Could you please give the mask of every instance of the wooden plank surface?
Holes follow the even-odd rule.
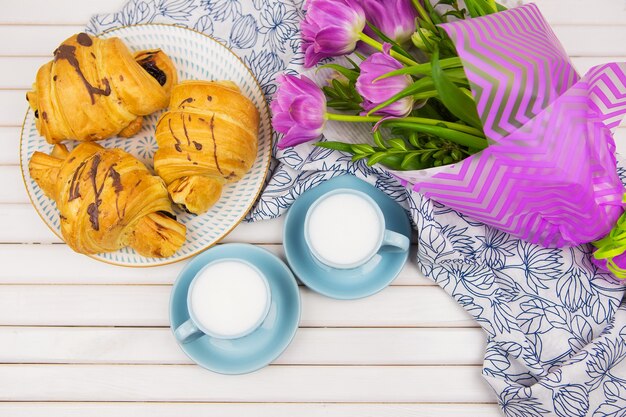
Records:
[[[2,178],[4,187],[0,187],[0,204],[26,203],[30,202],[22,177],[22,174],[19,166],[16,165],[0,166],[0,178]]]
[[[93,417],[116,416],[151,417],[205,417],[209,416],[232,417],[383,417],[502,417],[497,405],[493,404],[356,404],[321,403],[297,404],[273,403],[269,404],[257,403],[234,404],[230,403],[81,403],[47,403],[43,402],[23,403],[24,402],[0,403],[0,415],[15,417]]]
[[[76,25],[45,25],[41,26],[21,25],[0,25],[0,56],[42,56],[51,57],[53,52],[60,43],[70,36],[85,29],[83,24]],[[50,8],[42,4],[38,7]]]
[[[486,337],[483,331],[477,328],[414,328],[410,329],[376,328],[357,328],[347,329],[325,328],[301,328],[284,354],[274,363],[297,365],[477,365],[482,363],[481,355],[485,347]],[[120,364],[192,364],[191,360],[181,350],[172,336],[169,328],[94,328],[72,327],[0,327],[0,363],[45,364],[49,363]]]
[[[7,127],[0,127],[0,165],[19,165],[19,146],[21,130],[21,124],[20,127],[15,126]],[[7,184],[4,180],[2,183]]]
[[[353,302],[337,302],[303,290],[302,329],[276,365],[244,377],[221,377],[191,365],[169,334],[167,308],[170,286],[185,263],[150,269],[116,268],[73,253],[52,234],[30,206],[22,184],[18,158],[19,134],[26,107],[24,96],[39,66],[50,58],[51,51],[66,37],[81,30],[93,13],[119,10],[126,0],[113,0],[105,3],[95,0],[42,2],[35,0],[6,2],[0,17],[0,238],[0,362],[0,415],[13,417],[130,415],[142,417],[214,415],[236,417],[442,416],[489,417],[500,415],[493,393],[479,374],[485,335],[459,306],[442,290],[420,274],[415,263],[408,264],[391,287],[374,297]],[[536,0],[580,72],[605,62],[626,60],[626,0]],[[282,258],[282,220],[239,225],[225,241],[259,243]],[[617,149],[626,155],[626,128],[616,131]],[[529,1],[507,0],[511,6]]]
[[[0,90],[0,126],[4,127],[13,126],[22,126],[28,106],[25,96],[27,90]],[[0,25],[0,32],[2,28]]]
[[[116,12],[125,4],[125,0],[111,0],[104,2],[97,0],[84,0],[77,2],[70,0],[55,0],[52,7],[46,7],[44,12],[36,13],[36,9],[41,8],[41,2],[36,0],[20,0],[0,16],[0,24],[66,24],[81,25],[87,22],[92,15],[96,13],[100,14]],[[626,20],[626,4],[620,0],[573,0],[501,0],[502,3],[510,7],[531,2],[536,3],[549,22],[554,25],[593,24],[623,24]]]
[[[37,10],[42,8],[42,4],[41,0],[23,0],[17,1],[0,16],[0,24],[25,24],[30,25],[34,24],[79,25],[84,26],[93,14],[112,13],[119,11],[127,2],[127,0],[109,0],[105,2],[96,0],[82,0],[78,2],[71,0],[55,0],[41,11],[37,14]]]
[[[183,365],[0,365],[0,401],[140,401],[193,402],[197,401],[216,402],[445,402],[455,403],[476,402],[493,402],[495,398],[480,375],[480,368],[475,366],[453,366],[449,367],[421,366],[271,366],[250,374],[228,377],[206,371],[197,366]]]
[[[103,326],[169,326],[168,306],[171,287],[167,285],[102,285],[97,287],[81,285],[5,285],[0,288],[0,325]],[[302,312],[300,325],[307,327],[475,327],[478,326],[463,309],[439,287],[401,287],[390,287],[375,295],[360,300],[340,301],[319,295],[307,289],[301,289]]]
[[[64,244],[44,245],[6,244],[1,246],[0,257],[0,284],[129,284],[133,285],[142,284],[172,284],[188,261],[181,262],[156,268],[126,268],[105,264],[83,255],[74,252]],[[406,285],[435,286],[433,281],[423,276],[415,262],[408,262],[391,285]],[[283,247],[279,244],[265,244],[261,246],[285,260]],[[416,259],[417,246],[413,246],[410,255],[410,259]],[[238,227],[242,234],[249,225],[245,224]],[[275,227],[282,227],[279,221],[275,221]],[[30,263],[29,269],[22,267]],[[57,259],[64,259],[60,264]],[[31,261],[37,259],[36,264]],[[56,268],[49,268],[54,264]]]

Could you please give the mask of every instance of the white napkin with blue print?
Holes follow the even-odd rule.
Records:
[[[300,194],[328,179],[347,172],[368,181],[384,191],[406,208],[419,235],[418,262],[423,273],[434,280],[474,317],[484,329],[488,338],[483,374],[494,389],[504,413],[511,417],[557,416],[562,417],[626,417],[626,305],[622,304],[624,288],[607,282],[589,261],[589,247],[548,249],[517,240],[401,187],[394,177],[380,169],[367,167],[363,162],[351,163],[349,156],[305,144],[277,153],[264,193],[247,219],[251,221],[273,218],[283,214]],[[277,73],[284,71],[301,72],[303,56],[299,49],[299,22],[302,16],[302,0],[132,0],[118,13],[94,16],[87,29],[95,34],[117,26],[155,22],[187,26],[206,33],[220,40],[238,54],[253,71],[269,99],[276,89],[274,81]],[[354,137],[355,132],[330,124],[328,134],[334,137]]]

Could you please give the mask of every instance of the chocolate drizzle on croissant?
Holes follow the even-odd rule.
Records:
[[[79,62],[75,55],[76,47],[69,45],[60,45],[54,52],[54,61],[65,60],[73,67],[81,79],[90,96],[91,104],[95,104],[95,95],[109,96],[111,93],[111,88],[107,79],[103,77],[102,82],[105,86],[104,89],[93,86],[86,78],[82,70],[81,70]]]
[[[185,226],[177,222],[164,184],[160,178],[153,176],[143,164],[131,155],[118,149],[107,149],[92,143],[84,143],[77,146],[71,153],[62,145],[56,145],[51,155],[35,152],[29,163],[29,171],[46,195],[54,200],[60,213],[61,231],[66,242],[77,252],[90,254],[117,250],[129,245],[142,255],[152,257],[170,257],[181,247],[185,240]]]
[[[223,175],[223,172],[219,164],[217,153],[217,144],[215,136],[215,114],[212,114],[210,122],[210,128],[211,138],[213,146],[213,157],[215,164],[216,167],[219,173]]]
[[[171,199],[185,210],[197,214],[205,212],[220,198],[224,184],[239,180],[249,171],[257,156],[259,114],[253,103],[241,93],[238,87],[232,82],[185,81],[173,88],[169,111],[163,114],[157,125],[156,138],[159,148],[154,157],[155,171],[165,180]]]
[[[167,106],[172,86],[177,82],[176,70],[170,59],[161,50],[140,51],[133,55],[119,38],[99,39],[83,32],[66,39],[54,52],[54,59],[40,67],[32,90],[27,93],[27,99],[36,116],[36,127],[49,143],[58,143],[68,138],[83,141],[96,141],[116,135],[130,137],[140,130],[143,117]]]
[[[88,47],[92,46],[93,42],[91,38],[87,33],[82,32],[77,35],[77,41],[80,45]]]

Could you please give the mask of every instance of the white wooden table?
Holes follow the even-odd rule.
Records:
[[[193,365],[177,346],[168,329],[168,298],[171,286],[184,263],[152,269],[131,269],[110,266],[73,253],[49,231],[30,205],[24,189],[18,164],[19,132],[27,105],[24,96],[39,66],[45,62],[59,42],[83,28],[92,13],[117,11],[125,0],[58,0],[52,1],[0,0],[0,253],[0,416],[97,416],[106,415],[161,416],[381,416],[443,416],[488,417],[500,415],[494,396],[480,375],[484,343],[483,333],[464,311],[440,289],[419,273],[413,262],[407,266],[391,287],[375,296],[359,301],[333,301],[302,288],[302,325],[293,343],[275,364],[250,375],[231,377],[217,375]],[[626,0],[538,0],[539,5],[581,71],[610,60],[626,60]],[[282,256],[282,220],[240,226],[224,241],[257,243]],[[626,142],[626,129],[619,130],[617,142]]]

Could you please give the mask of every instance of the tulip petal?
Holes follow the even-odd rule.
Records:
[[[313,130],[319,129],[319,128],[324,122],[324,116],[318,112],[313,111],[315,106],[315,102],[307,97],[297,97],[292,103],[290,110],[291,117],[296,124],[305,128]]]
[[[307,11],[304,19],[301,24],[302,42],[302,49],[305,53],[305,67],[311,67],[317,64],[321,59],[348,54],[354,50],[360,34],[365,26],[365,13],[357,2],[353,0],[310,0],[305,7]]]
[[[391,71],[399,69],[403,67],[401,63],[389,55],[391,45],[385,44],[383,48],[383,52],[378,52],[373,54],[361,63],[361,73],[355,85],[357,91],[363,98],[362,108],[365,110],[362,114],[366,114],[371,110],[390,99],[392,97],[406,88],[412,83],[411,77],[402,75],[390,77],[378,80],[377,78]],[[406,97],[384,107],[376,112],[375,114],[402,117],[408,115],[411,111],[415,100],[411,97]]]
[[[291,146],[314,139],[320,136],[325,123],[326,107],[326,99],[321,89],[310,79],[305,76],[281,75],[277,79],[279,86],[270,106],[273,114],[272,123],[275,130],[285,135],[279,140],[278,147],[283,148]]]
[[[416,24],[417,12],[411,0],[356,0],[364,11],[368,22],[377,28],[388,37],[401,44],[407,42],[411,36],[417,29]]]

